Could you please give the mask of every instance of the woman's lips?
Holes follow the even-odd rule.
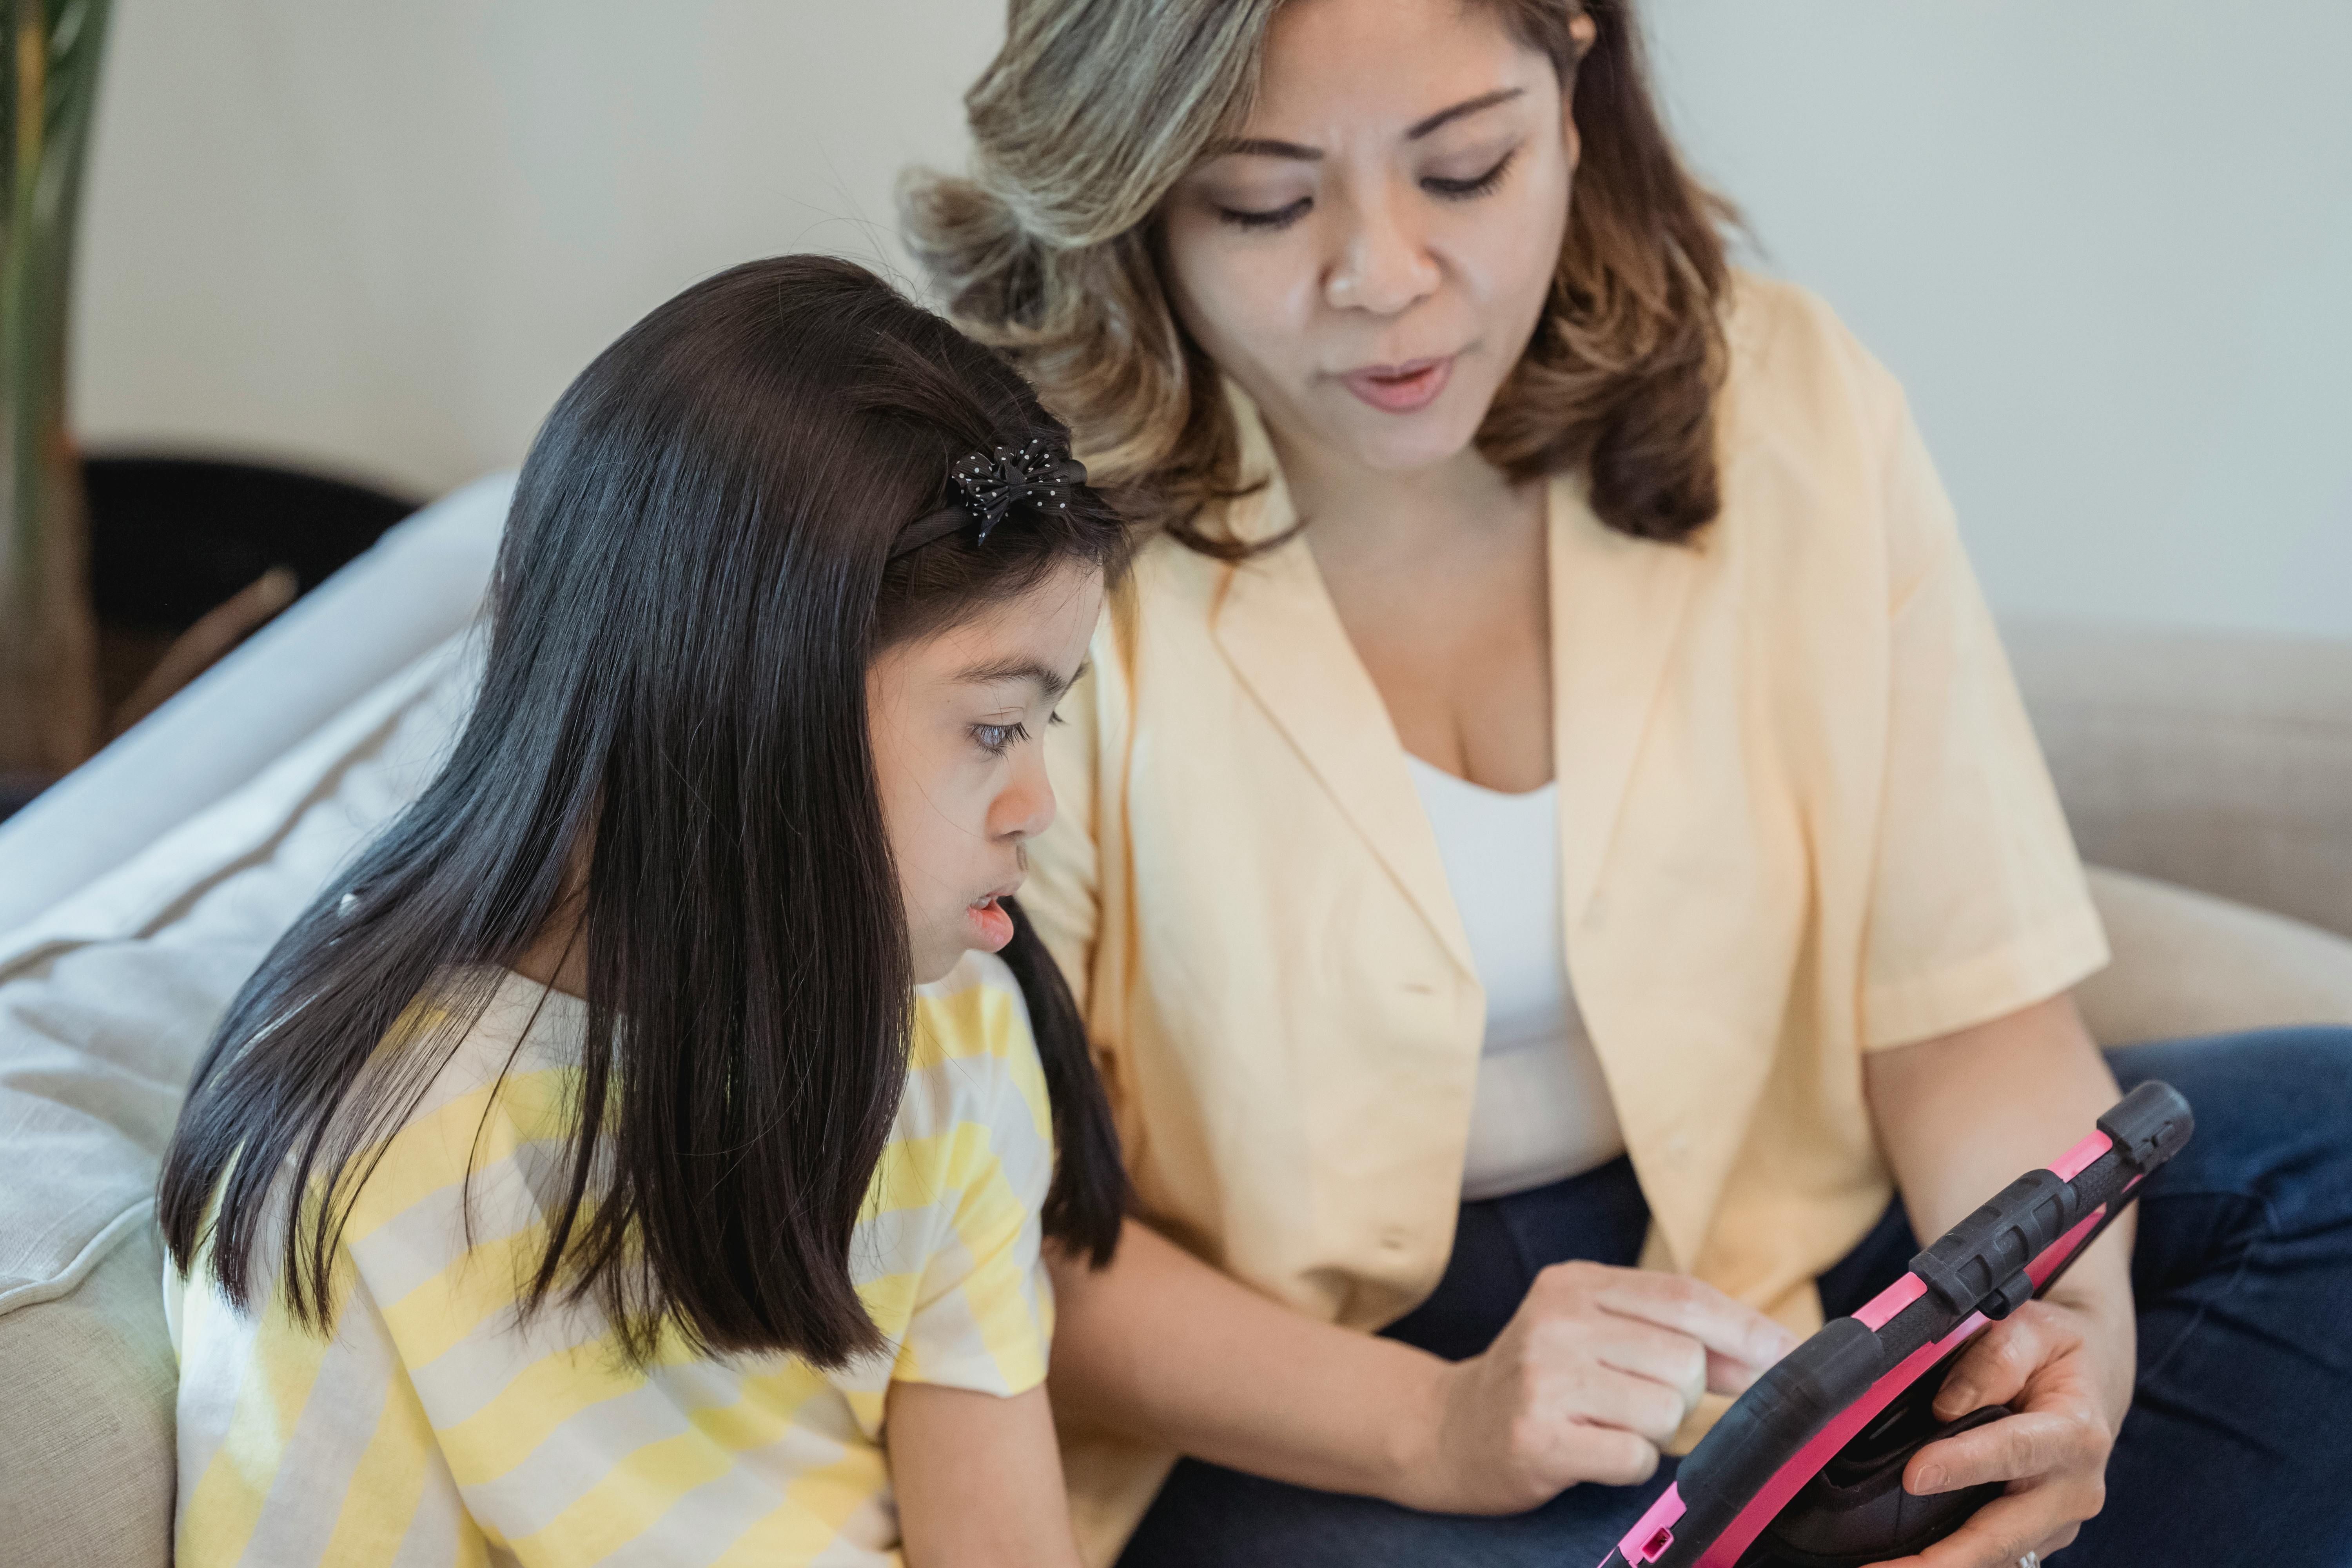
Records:
[[[1345,374],[1340,379],[1352,394],[1371,406],[1391,413],[1410,413],[1425,406],[1440,395],[1450,374],[1453,356],[1410,361],[1401,364],[1369,366]]]

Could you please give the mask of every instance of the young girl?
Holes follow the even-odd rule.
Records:
[[[801,256],[744,266],[688,290],[635,326],[564,394],[527,459],[502,548],[479,704],[434,784],[295,925],[238,997],[200,1067],[161,1181],[180,1369],[180,1563],[1076,1563],[1043,1383],[1051,1313],[1040,1238],[1107,1260],[1124,1202],[1117,1148],[1067,992],[1009,898],[1054,807],[1036,740],[1078,668],[1126,537],[1024,384],[996,360],[851,264]]]

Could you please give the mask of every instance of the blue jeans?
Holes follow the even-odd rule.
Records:
[[[2106,1506],[2062,1557],[2064,1568],[2128,1568],[2164,1563],[2259,1563],[2270,1568],[2352,1566],[2352,1030],[2311,1028],[2118,1048],[2107,1059],[2126,1089],[2153,1077],[2179,1088],[2197,1112],[2193,1141],[2143,1192],[2133,1268],[2139,1323],[2137,1391],[2109,1464]],[[1492,1518],[1422,1513],[1370,1499],[1312,1491],[1189,1459],[1177,1466],[1119,1562],[1119,1568],[1380,1568],[1402,1563],[1583,1568],[1597,1563],[1673,1477],[1674,1459],[1639,1488],[1575,1487],[1524,1515]],[[1449,1269],[1430,1300],[1384,1332],[1454,1360],[1477,1353],[1502,1329],[1538,1268],[1570,1258],[1631,1265],[1642,1247],[1648,1210],[1623,1160],[1575,1179],[1502,1199],[1465,1204]],[[1917,1246],[1898,1201],[1867,1238],[1820,1279],[1826,1311],[1848,1314],[1900,1275]]]

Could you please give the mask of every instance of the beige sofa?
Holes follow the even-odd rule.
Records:
[[[0,926],[12,896],[46,906],[0,938],[0,1565],[152,1564],[168,1560],[174,1479],[172,1352],[162,1313],[149,1191],[193,1056],[238,980],[339,860],[426,774],[465,707],[472,662],[463,634],[504,499],[492,485],[423,518],[330,588],[340,594],[189,693],[99,764],[89,781],[0,833]],[[2012,653],[2086,856],[2118,959],[2083,993],[2094,1030],[2107,1043],[2352,1016],[2352,646],[2023,625],[2011,629]],[[370,655],[303,684],[368,605],[400,605]],[[265,735],[268,755],[223,756],[220,721],[242,711],[236,732]],[[436,577],[421,588],[412,571],[421,539],[437,540]],[[72,860],[103,844],[103,866]]]

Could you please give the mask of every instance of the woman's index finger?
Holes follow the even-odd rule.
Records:
[[[1801,1337],[1755,1309],[1696,1279],[1660,1272],[1630,1270],[1613,1274],[1593,1297],[1597,1305],[1614,1314],[1630,1317],[1687,1334],[1712,1352],[1759,1370],[1775,1363],[1801,1342]]]

